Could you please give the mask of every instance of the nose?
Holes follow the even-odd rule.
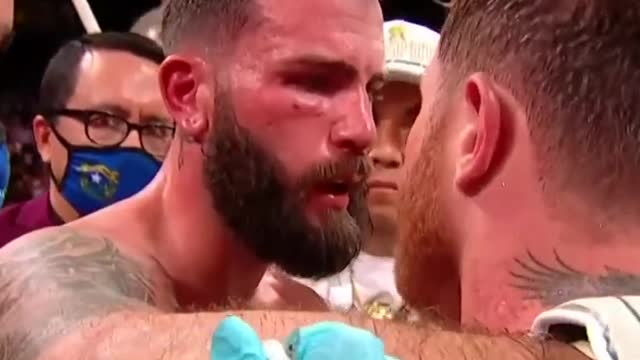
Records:
[[[330,136],[331,141],[337,148],[342,149],[355,154],[364,154],[366,150],[372,145],[376,135],[376,129],[372,114],[370,101],[366,91],[362,90],[341,105],[345,107],[340,120],[333,125]]]
[[[391,141],[387,141],[383,138],[379,138],[369,152],[369,159],[375,168],[400,168],[403,163],[403,155],[400,149]]]
[[[141,140],[141,136],[138,129],[131,129],[131,130],[125,139],[120,146],[123,147],[135,147],[140,148],[142,147]]]

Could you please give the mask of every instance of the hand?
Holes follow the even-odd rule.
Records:
[[[275,340],[269,340],[262,342],[256,332],[246,322],[235,316],[231,316],[222,321],[214,334],[212,340],[211,359],[218,360],[323,360],[327,359],[342,360],[358,359],[363,360],[393,360],[394,358],[385,355],[383,342],[371,332],[336,322],[324,322],[296,330],[289,338],[284,347]]]
[[[256,332],[246,322],[235,316],[231,316],[224,319],[217,328],[213,336],[211,354],[211,359],[218,360],[268,360],[261,340]]]

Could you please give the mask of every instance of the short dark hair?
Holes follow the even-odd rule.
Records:
[[[258,19],[259,14],[257,0],[168,0],[163,12],[162,27],[162,42],[165,49],[168,53],[174,52],[185,43],[185,40],[200,34],[204,34],[212,47],[225,48],[225,45],[234,44],[244,28],[254,20]]]
[[[43,113],[63,108],[74,93],[77,82],[79,65],[85,54],[98,50],[111,50],[127,52],[158,64],[162,63],[165,57],[162,48],[152,40],[138,34],[115,32],[88,34],[64,44],[50,60],[44,73],[40,88],[38,108],[38,112]]]
[[[628,191],[635,191],[640,177],[640,75],[640,2],[633,0],[453,0],[450,14],[443,28],[438,56],[443,68],[443,89],[458,85],[472,72],[485,72],[511,91],[515,98],[525,106],[529,126],[543,180],[547,185],[557,185],[554,189],[578,193],[587,200],[595,200],[600,207],[610,208],[612,204],[635,202]]]

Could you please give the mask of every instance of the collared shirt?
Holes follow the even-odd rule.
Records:
[[[21,236],[30,232],[47,227],[60,225],[64,223],[55,212],[51,205],[48,192],[45,192],[30,200],[22,203],[10,205],[0,210],[0,248],[8,243]]]

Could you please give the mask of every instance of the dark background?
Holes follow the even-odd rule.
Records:
[[[70,0],[16,0],[15,28],[16,33],[7,52],[0,59],[0,98],[4,105],[0,112],[19,113],[24,111],[24,102],[34,98],[45,65],[56,49],[64,42],[83,33],[83,28]],[[139,16],[160,4],[160,0],[89,0],[98,21],[103,30],[127,31]],[[386,20],[399,18],[426,25],[438,31],[445,17],[445,9],[431,0],[382,0]],[[21,101],[11,101],[16,98],[21,98]]]

